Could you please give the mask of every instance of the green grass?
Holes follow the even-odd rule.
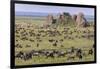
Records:
[[[76,62],[80,62],[93,61],[94,59],[94,57],[92,56],[83,57],[83,59],[79,60],[80,59],[76,58],[73,60],[67,60],[67,56],[65,57],[61,57],[57,58],[59,57],[51,58],[52,57],[47,58],[42,56],[40,57],[34,57],[30,60],[26,61],[20,59],[16,59],[15,62],[16,65],[28,65],[41,64],[52,64],[59,63],[63,63]]]
[[[94,43],[94,39],[81,38],[79,39],[80,38],[75,38],[76,34],[78,36],[80,36],[84,33],[73,33],[72,35],[68,34],[65,34],[72,37],[74,37],[73,41],[72,39],[65,39],[62,43],[60,41],[57,46],[57,47],[52,46],[52,44],[48,42],[48,39],[52,38],[58,40],[62,39],[63,37],[64,39],[64,34],[63,34],[60,36],[51,37],[47,36],[45,37],[41,37],[41,38],[43,42],[38,43],[40,44],[39,48],[38,46],[37,48],[36,45],[38,42],[37,41],[33,42],[27,41],[28,40],[23,41],[16,37],[14,38],[19,40],[17,41],[19,42],[15,42],[15,44],[19,43],[21,44],[23,48],[15,48],[15,53],[17,53],[19,51],[30,51],[34,49],[35,50],[50,49],[63,50],[63,51],[67,49],[68,48],[72,47],[72,46],[77,48],[81,48],[85,49],[84,48],[88,49],[91,48]],[[73,60],[67,61],[67,55],[66,57],[62,57],[58,58],[59,57],[51,58],[46,58],[42,56],[40,57],[34,57],[31,59],[27,61],[26,61],[19,59],[15,59],[15,65],[30,65],[39,64],[43,64],[58,63],[62,63],[75,62],[79,62],[90,61],[94,61],[94,55],[90,56],[87,56],[85,57],[81,60],[77,59],[79,58],[75,58],[75,60]],[[47,22],[43,20],[39,20],[35,19],[37,20],[31,19],[32,20],[27,19],[29,20],[19,19],[21,20],[17,19],[15,20],[16,24],[24,25],[31,24],[32,26],[30,29],[35,31],[35,33],[37,33],[37,29],[35,29],[36,26],[40,26],[46,23]],[[93,35],[94,31],[93,27],[79,28],[67,26],[67,28],[70,28],[68,32],[73,31],[75,30],[73,29],[76,29],[80,31],[85,31],[86,31],[86,33],[88,28],[89,32],[90,30]],[[60,31],[62,31],[64,27],[60,27],[60,25],[57,29]],[[28,35],[26,36],[30,39],[34,39],[35,41],[35,37],[31,37]],[[28,48],[24,47],[28,44],[32,46]],[[64,47],[61,47],[61,43],[62,44]],[[28,31],[26,27],[26,31],[28,32],[29,30]],[[43,29],[46,30],[48,29]]]

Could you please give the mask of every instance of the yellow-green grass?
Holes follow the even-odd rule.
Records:
[[[70,39],[66,39],[61,43],[62,42],[57,43],[57,44],[56,48],[55,46],[51,46],[53,45],[49,42],[48,43],[48,39],[51,39],[49,38],[59,40],[63,38],[64,40],[64,34],[60,35],[62,36],[48,37],[50,36],[42,37],[41,36],[42,42],[38,43],[41,45],[38,47],[36,45],[38,42],[37,41],[33,42],[31,42],[27,40],[23,41],[16,37],[14,38],[19,40],[17,41],[19,42],[14,42],[16,43],[14,44],[19,43],[21,44],[23,48],[15,48],[15,53],[19,52],[20,51],[27,51],[36,50],[49,49],[64,50],[65,50],[71,47],[81,48],[85,49],[84,48],[88,49],[92,47],[94,43],[94,39],[80,38],[81,39],[77,38],[72,39],[74,40]],[[43,64],[58,63],[62,63],[77,62],[92,61],[94,61],[94,55],[90,56],[87,56],[85,57],[81,60],[77,59],[79,58],[75,58],[75,60],[73,60],[67,61],[67,55],[66,57],[62,57],[58,58],[59,57],[52,58],[48,57],[50,58],[46,58],[45,56],[38,57],[34,57],[31,59],[26,61],[19,59],[15,59],[15,64],[18,65],[30,65],[39,64]],[[16,22],[16,24],[25,25],[30,24],[34,27],[29,28],[35,31],[36,34],[38,32],[36,31],[40,29],[36,29],[35,28],[37,25],[40,26],[46,23],[46,21],[42,20],[34,20],[30,19],[32,20],[15,20]],[[88,31],[88,30],[92,32],[93,35],[94,31],[94,28],[92,27],[81,28],[80,26],[80,28],[67,26],[67,28],[71,28],[69,29],[69,33],[70,31],[74,31],[74,29],[76,29],[80,31]],[[67,35],[73,37],[75,37],[75,35],[81,36],[83,33],[73,33],[72,35],[66,34]],[[60,27],[60,25],[57,29],[57,30],[62,31],[63,31],[63,28],[65,27]],[[31,37],[28,35],[27,34],[28,39],[34,39],[35,41],[35,37]],[[28,44],[32,46],[27,48],[25,46]],[[28,32],[29,31],[26,27],[26,31]],[[60,46],[63,45],[63,47]],[[43,29],[46,30],[48,29]]]
[[[88,55],[90,56],[82,57],[84,58],[79,60],[79,58],[75,58],[73,61],[73,59],[71,60],[67,60],[67,56],[63,57],[59,57],[51,58],[52,57],[47,58],[42,56],[38,57],[34,57],[31,59],[27,61],[26,61],[19,59],[15,59],[15,65],[29,65],[42,64],[51,64],[60,63],[64,63],[77,62],[81,62],[94,61],[94,56]]]

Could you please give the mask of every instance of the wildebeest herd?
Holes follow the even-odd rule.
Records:
[[[26,61],[33,58],[32,57],[37,56],[39,57],[39,56],[45,56],[46,60],[48,57],[55,58],[55,57],[66,57],[67,59],[66,61],[68,60],[75,60],[75,58],[78,58],[80,61],[82,58],[86,56],[93,55],[93,52],[95,52],[93,51],[93,48],[90,49],[89,50],[83,50],[79,48],[80,49],[72,47],[72,48],[69,49],[66,49],[66,51],[59,51],[59,50],[56,50],[55,49],[54,50],[52,49],[52,50],[38,50],[37,52],[36,50],[32,50],[28,52],[20,51],[15,55],[15,58],[22,59],[22,60]],[[86,53],[84,51],[86,51]],[[67,57],[66,57],[67,56]],[[33,63],[34,63],[34,62]]]
[[[16,65],[31,64],[38,64],[55,63],[62,63],[73,62],[78,61],[76,62],[85,61],[93,61],[94,59],[94,30],[93,26],[84,28],[70,27],[71,26],[65,27],[53,27],[49,26],[45,27],[35,25],[35,23],[31,23],[23,22],[17,23],[16,21],[15,28],[15,61]],[[49,61],[52,60],[51,62]]]

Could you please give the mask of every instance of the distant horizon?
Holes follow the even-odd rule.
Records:
[[[48,13],[47,12],[31,12],[31,11],[30,12],[25,12],[25,11],[17,11],[15,12],[16,15],[17,13],[33,13],[34,15],[35,13],[41,13],[42,14],[43,13],[43,14],[48,14],[49,15],[49,14],[52,14],[53,15],[63,14],[64,12],[61,13],[55,13],[55,12],[54,13],[52,12],[52,13],[50,13],[48,12]],[[75,14],[71,14],[70,12],[66,12],[66,13],[69,13],[70,15],[75,15]],[[94,16],[94,15],[90,15],[90,14],[84,15],[86,16],[89,15],[89,16]],[[82,13],[82,12],[81,12]],[[84,14],[84,13],[83,13]],[[26,15],[26,14],[25,14]],[[76,14],[77,15],[77,14]]]
[[[45,17],[49,14],[47,13],[41,13],[35,12],[37,13],[31,12],[16,12],[15,16],[23,17],[27,18],[25,17],[32,17],[34,20],[35,18],[38,19],[36,18],[41,19]],[[85,18],[89,21],[94,21],[94,16],[90,15],[84,15]],[[51,14],[55,17],[59,14],[53,14],[55,13]],[[40,18],[41,16],[42,18]],[[72,16],[72,15],[71,14],[71,16]]]
[[[85,15],[90,15],[94,16],[94,8],[86,8],[78,7],[74,7],[60,6],[52,6],[40,5],[36,5],[32,4],[34,5],[26,4],[15,4],[15,13],[19,12],[23,12],[27,13],[25,12],[38,13],[51,13],[60,14],[64,12],[67,12],[71,14],[71,15],[75,14],[79,14],[77,13],[81,12]]]

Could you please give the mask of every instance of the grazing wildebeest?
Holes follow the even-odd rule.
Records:
[[[76,56],[80,59],[82,59],[83,58],[82,51],[81,49],[77,49]]]
[[[67,53],[63,51],[60,51],[57,53],[58,57],[65,57]]]
[[[77,50],[73,47],[72,47],[68,49],[67,50],[66,52],[71,54],[75,52]]]
[[[24,55],[23,59],[26,61],[27,60],[32,59],[32,54],[30,52],[26,52]]]
[[[53,46],[57,46],[57,45],[56,41],[53,45]]]
[[[47,41],[52,42],[56,40],[50,39]]]
[[[63,42],[65,40],[61,39],[59,41]]]
[[[63,47],[65,46],[61,44],[61,47]]]
[[[74,53],[72,54],[67,54],[67,60],[74,60],[76,56],[76,54]]]
[[[20,35],[16,35],[16,37],[20,38]]]
[[[16,44],[15,47],[20,48],[22,48],[21,44]]]
[[[29,40],[32,42],[34,42],[34,40],[32,39]]]
[[[93,53],[93,49],[90,49],[88,52],[89,55],[92,55]]]
[[[36,46],[39,47],[39,43],[38,42]]]
[[[58,51],[54,50],[50,50],[46,51],[46,54],[45,54],[47,58],[49,57],[54,58],[56,55],[57,57]]]
[[[27,40],[29,39],[25,36],[24,36],[20,39],[24,41]]]
[[[23,56],[24,54],[21,50],[19,53],[15,55],[15,58],[17,58],[20,59],[18,58],[23,59]]]
[[[46,58],[47,58],[49,57],[54,58],[54,56],[53,52],[49,52],[49,50],[46,54]]]
[[[26,47],[30,47],[32,46],[27,44]]]
[[[33,55],[31,56],[40,56],[40,55],[39,51],[32,50],[30,53]]]
[[[18,42],[17,38],[16,41],[17,42]]]
[[[40,39],[36,41],[41,42],[43,41]]]

